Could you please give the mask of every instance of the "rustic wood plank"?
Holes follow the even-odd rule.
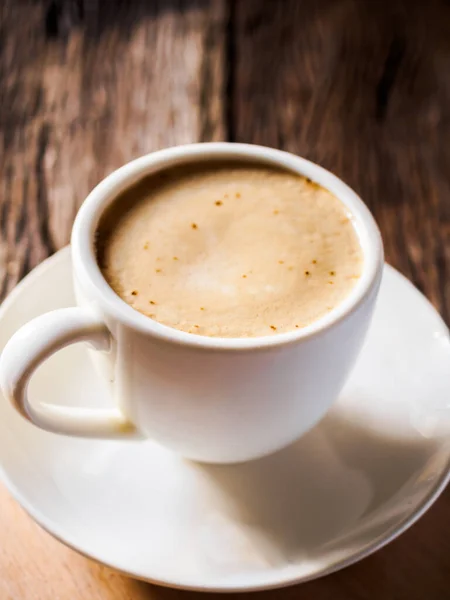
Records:
[[[450,132],[449,37],[450,5],[443,1],[418,2],[405,0],[379,0],[373,3],[354,0],[285,0],[275,3],[251,0],[241,3],[235,2],[230,24],[232,39],[228,41],[229,54],[235,58],[228,87],[234,91],[228,112],[234,140],[281,147],[304,156],[335,172],[357,190],[373,211],[381,227],[388,261],[401,270],[423,290],[446,318],[450,319],[450,154],[448,147]],[[377,600],[382,597],[403,600],[440,600],[449,595],[450,551],[450,490],[446,491],[427,516],[392,545],[357,565],[329,577],[276,595],[294,597],[300,593],[310,600]]]
[[[224,139],[224,73],[226,17],[223,0],[204,1],[96,0],[6,0],[0,4],[0,298],[6,294],[26,272],[54,251],[67,243],[76,210],[90,189],[109,172],[135,157],[158,148],[180,143]],[[0,485],[0,598],[7,600],[86,600],[138,600],[178,594],[131,580],[94,563],[62,545],[32,522]]]
[[[448,33],[450,5],[443,1],[419,2],[404,0],[379,0],[373,3],[354,0],[289,0],[274,4],[253,0],[235,4],[233,53],[236,59],[232,87],[235,91],[232,109],[236,140],[282,147],[311,159],[334,171],[356,189],[372,209],[382,229],[388,260],[416,283],[427,295],[448,320],[450,316],[450,155],[447,142],[450,132],[450,107]]]
[[[183,143],[224,139],[224,82],[225,14],[223,1],[152,2],[140,0],[125,3],[118,0],[53,0],[49,1],[7,0],[0,7],[0,91],[0,297],[4,296],[26,272],[49,254],[68,243],[74,214],[90,189],[108,173],[133,158],[158,148]]]

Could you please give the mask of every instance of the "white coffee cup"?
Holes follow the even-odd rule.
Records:
[[[77,215],[72,234],[72,258],[77,307],[57,310],[39,317],[22,327],[9,341],[0,358],[0,384],[4,394],[24,417],[42,429],[67,435],[115,438],[138,436],[148,437],[189,458],[209,462],[238,462],[258,457],[277,450],[295,440],[318,422],[338,395],[360,351],[372,316],[383,268],[383,246],[378,228],[368,209],[354,192],[333,174],[306,160],[279,150],[243,144],[212,143],[180,146],[153,153],[133,161],[111,174],[90,193]],[[347,298],[327,315],[300,330],[264,337],[239,339],[206,337],[180,331],[163,325],[134,310],[117,296],[104,279],[96,261],[95,234],[100,216],[121,192],[145,175],[180,163],[207,161],[213,159],[238,159],[282,166],[310,178],[329,190],[344,203],[352,214],[364,256],[363,274]],[[63,347],[81,341],[87,342],[97,350],[95,359],[104,377],[112,382],[111,409],[65,407],[27,401],[27,385],[34,371],[45,359]]]

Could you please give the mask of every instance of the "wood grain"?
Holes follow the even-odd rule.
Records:
[[[133,1],[39,2],[9,0],[2,3],[0,18],[0,37],[3,46],[0,56],[1,115],[0,120],[0,297],[8,292],[25,273],[49,254],[68,243],[74,214],[89,191],[107,174],[131,159],[155,149],[175,144],[224,138],[224,51],[225,17],[222,2],[161,2]]]
[[[258,0],[235,3],[234,20],[233,139],[284,148],[309,158],[338,174],[358,192],[374,212],[384,237],[387,260],[409,277],[431,299],[448,321],[450,315],[450,156],[448,142],[450,131],[450,39],[449,34],[450,4],[438,1],[380,0],[369,2],[350,0],[281,1],[273,4]]]
[[[132,158],[156,148],[189,141],[226,139],[266,144],[299,153],[331,169],[356,189],[372,209],[382,229],[388,260],[414,281],[449,320],[450,314],[450,35],[450,4],[444,0],[280,0],[272,3],[261,0],[166,0],[3,0],[0,4],[0,297],[4,296],[28,270],[68,241],[73,218],[86,193],[106,174]],[[98,600],[195,597],[199,594],[168,590],[129,580],[69,550],[35,525],[0,487],[0,600]],[[349,600],[444,600],[450,597],[450,495],[448,490],[424,518],[401,538],[373,556],[341,572],[303,586],[260,594],[268,599]]]
[[[448,141],[450,134],[450,3],[441,1],[378,0],[372,3],[355,0],[320,0],[301,2],[290,0],[274,3],[252,0],[234,4],[232,31],[233,80],[230,86],[234,92],[231,109],[234,140],[281,147],[317,162],[339,175],[357,191],[373,211],[382,231],[388,261],[411,279],[429,297],[448,322],[450,318],[450,156]],[[342,572],[303,586],[300,593],[310,600],[352,599],[439,600],[450,597],[450,491],[448,489],[425,518],[397,541],[367,560]]]

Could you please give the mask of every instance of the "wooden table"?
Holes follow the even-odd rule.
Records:
[[[269,2],[264,0],[1,0],[0,5],[0,292],[2,298],[29,270],[68,242],[73,216],[89,190],[108,173],[134,157],[165,146],[196,141],[225,140],[252,142],[284,148],[316,161],[337,173],[359,192],[372,209],[382,229],[388,261],[413,280],[448,320],[450,311],[450,4],[443,0],[297,0]],[[0,600],[86,600],[195,598],[197,594],[163,589],[127,579],[76,554],[40,530],[0,486]],[[265,598],[323,600],[444,600],[450,597],[450,495],[448,490],[421,521],[391,545],[353,567],[310,584],[262,594]]]

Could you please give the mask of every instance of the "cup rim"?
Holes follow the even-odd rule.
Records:
[[[211,350],[247,350],[282,346],[292,343],[300,343],[315,337],[349,317],[379,283],[384,262],[383,244],[378,227],[368,208],[354,191],[335,175],[318,165],[308,160],[284,151],[257,145],[226,142],[212,142],[177,146],[153,152],[129,162],[106,177],[92,190],[80,208],[74,223],[71,239],[74,274],[82,289],[88,291],[88,298],[111,318],[143,334],[177,344]],[[276,165],[298,173],[313,180],[336,196],[350,211],[364,256],[364,263],[362,275],[346,298],[327,314],[299,330],[265,336],[242,338],[210,337],[182,331],[160,323],[134,309],[118,296],[104,278],[96,259],[95,248],[95,236],[99,220],[105,209],[127,188],[146,175],[178,164],[221,159],[234,159]]]

